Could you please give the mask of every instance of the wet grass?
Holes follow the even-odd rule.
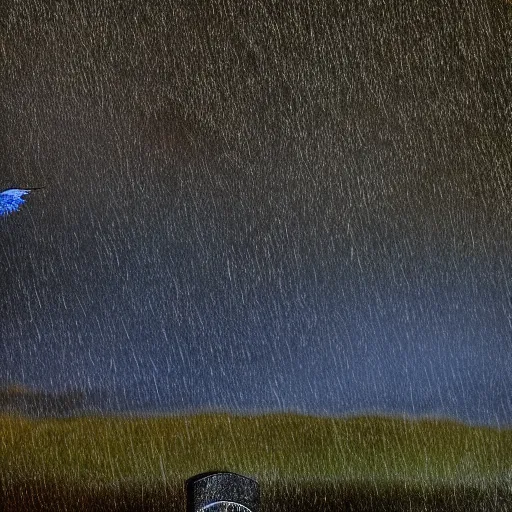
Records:
[[[291,484],[282,481],[262,484],[262,501],[261,512],[351,511],[356,512],[448,511],[453,512],[504,512],[512,510],[512,491],[503,486],[489,487],[484,489],[461,485],[451,486],[436,486],[377,484],[370,482],[307,483]],[[14,480],[2,483],[0,487],[1,509],[6,512],[31,511],[86,511],[90,512],[117,511],[135,512],[142,511],[185,511],[185,492],[182,483],[169,484],[125,483],[107,486],[72,485],[37,479],[33,480]]]
[[[361,417],[342,419],[320,418],[292,415],[237,416],[225,414],[204,414],[187,416],[139,418],[101,417],[33,420],[11,417],[0,418],[0,502],[6,510],[184,510],[183,481],[190,476],[207,471],[229,470],[255,477],[261,482],[264,510],[512,510],[512,431],[470,426],[441,420],[416,421],[393,418]]]

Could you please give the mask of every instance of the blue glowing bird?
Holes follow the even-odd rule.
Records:
[[[23,189],[10,188],[0,192],[0,217],[8,215],[19,210],[19,208],[27,201],[22,197],[28,194],[33,190],[37,188]]]

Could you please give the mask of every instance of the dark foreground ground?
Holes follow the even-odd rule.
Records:
[[[365,485],[348,483],[284,485],[278,483],[262,485],[262,503],[261,512],[280,511],[373,511],[462,511],[467,512],[512,511],[512,490],[504,487],[481,489],[460,486],[442,488],[378,485],[370,483]],[[83,488],[73,488],[46,481],[34,479],[30,481],[1,482],[1,510],[5,512],[54,511],[185,511],[185,491],[181,484],[164,486],[122,485],[113,487]]]

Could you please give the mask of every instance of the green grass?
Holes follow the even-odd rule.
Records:
[[[33,420],[16,417],[0,417],[0,477],[4,482],[30,478],[84,485],[107,485],[151,483],[165,484],[178,482],[195,474],[215,470],[228,470],[252,476],[266,482],[278,481],[291,483],[368,482],[372,484],[446,486],[469,485],[475,487],[497,485],[512,489],[512,431],[468,426],[459,423],[437,420],[418,421],[380,417],[361,417],[334,419],[281,414],[253,416],[237,416],[225,414],[203,414],[187,416],[138,418],[96,417]]]

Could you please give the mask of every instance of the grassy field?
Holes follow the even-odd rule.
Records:
[[[190,476],[207,471],[228,470],[255,477],[261,482],[264,510],[466,510],[512,510],[512,431],[468,426],[459,423],[437,420],[414,421],[395,418],[363,417],[336,419],[289,415],[238,416],[225,414],[138,418],[104,417],[32,420],[14,417],[0,417],[0,498],[5,510],[56,510],[56,503],[63,510],[184,510],[183,481]]]

